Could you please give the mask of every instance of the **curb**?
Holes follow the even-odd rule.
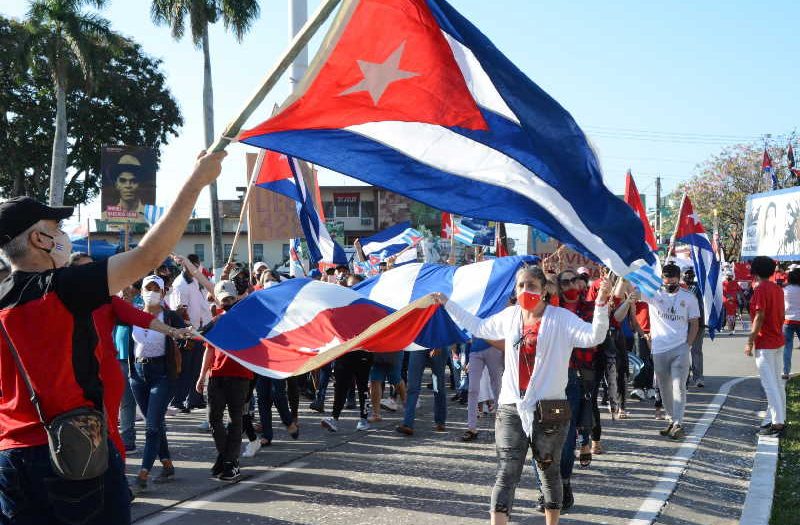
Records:
[[[748,492],[744,504],[739,525],[768,525],[771,514],[779,449],[779,439],[773,436],[759,436]]]

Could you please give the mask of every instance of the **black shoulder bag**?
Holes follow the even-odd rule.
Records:
[[[30,394],[30,399],[47,434],[50,460],[56,474],[64,479],[73,480],[85,480],[95,478],[104,474],[108,467],[109,458],[107,421],[104,412],[88,407],[82,407],[57,415],[48,424],[38,396],[34,390],[17,352],[2,322],[0,322],[0,330],[13,357],[16,366]]]

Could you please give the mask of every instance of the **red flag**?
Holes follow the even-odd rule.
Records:
[[[677,240],[694,235],[701,235],[705,236],[706,232],[699,218],[694,211],[688,195],[685,195],[682,202],[675,233],[675,239]]]
[[[501,222],[497,222],[495,226],[495,251],[496,257],[504,257],[509,255],[507,244],[507,238],[505,226],[505,223]]]
[[[762,171],[764,171],[771,170],[773,166],[771,157],[765,147],[763,155],[762,164]]]
[[[626,183],[624,199],[626,203],[630,206],[639,217],[644,228],[645,236],[645,241],[653,252],[658,249],[656,238],[648,220],[647,215],[641,200],[640,195],[634,181],[630,170],[628,170],[626,176]]]
[[[449,239],[452,234],[452,230],[453,226],[451,213],[446,212],[442,212],[441,221],[441,230],[440,234],[441,238],[445,239]]]

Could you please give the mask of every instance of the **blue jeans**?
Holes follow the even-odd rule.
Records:
[[[99,525],[116,524],[125,525],[131,522],[128,486],[125,477],[124,464],[115,446],[109,441],[109,467],[104,475],[93,479],[78,481],[66,480],[55,475],[52,469],[47,445],[0,450],[0,525],[78,525]]]
[[[136,447],[136,432],[135,428],[136,404],[129,381],[129,364],[127,360],[120,360],[120,367],[125,378],[125,385],[119,411],[119,416],[120,434],[126,450],[134,450]]]
[[[262,438],[271,442],[273,438],[272,411],[272,405],[274,404],[278,411],[282,422],[285,426],[289,426],[292,422],[292,418],[288,403],[288,399],[286,389],[286,380],[275,379],[263,376],[257,376],[256,385],[258,408],[262,426]]]
[[[184,349],[180,349],[181,355],[181,373],[177,379],[174,391],[174,399],[171,404],[178,408],[194,408],[201,407],[204,403],[203,396],[196,391],[195,387],[202,365],[202,361],[204,353],[202,342],[198,341],[189,341]]]
[[[784,330],[785,344],[783,356],[783,373],[787,375],[791,372],[791,363],[793,347],[793,337],[796,335],[800,341],[800,325],[784,325]]]
[[[420,392],[423,373],[426,366],[430,366],[433,375],[434,393],[434,423],[444,425],[446,421],[447,403],[445,380],[445,365],[447,358],[444,350],[439,351],[438,355],[430,357],[430,350],[420,350],[418,351],[408,351],[408,390],[403,425],[413,429],[417,402]]]
[[[170,459],[166,432],[165,417],[169,402],[173,395],[174,387],[174,381],[169,378],[167,371],[165,358],[161,357],[147,363],[136,363],[130,377],[131,389],[138,405],[145,417],[145,445],[142,458],[141,469],[151,471],[157,456],[161,461]]]
[[[324,404],[329,383],[333,368],[333,362],[329,362],[321,367],[319,373],[319,385],[316,393],[315,400],[319,403]]]

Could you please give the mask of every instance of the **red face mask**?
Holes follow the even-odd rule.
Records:
[[[549,299],[548,304],[552,305],[557,307],[560,306],[560,300],[558,296],[554,294],[549,296]]]
[[[541,294],[532,293],[530,292],[524,291],[517,297],[520,307],[528,311],[533,311],[538,305],[541,302],[542,298]]]
[[[564,298],[569,301],[574,301],[578,299],[580,293],[578,289],[573,288],[568,290],[563,291]]]

